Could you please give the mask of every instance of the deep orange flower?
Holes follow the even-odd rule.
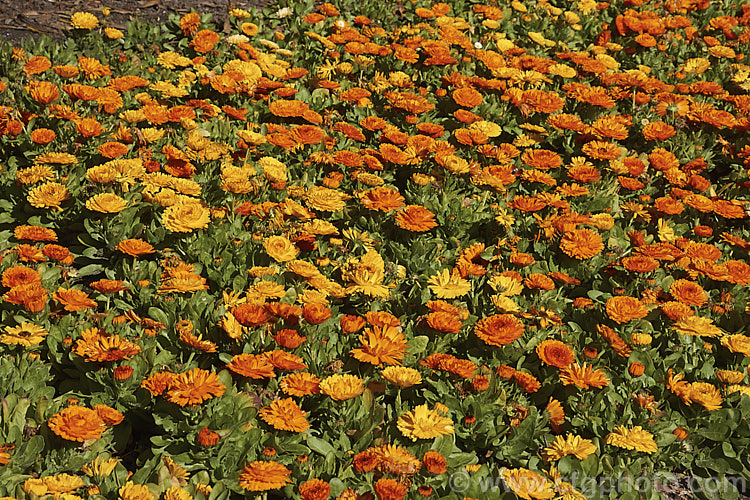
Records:
[[[708,298],[705,292],[701,286],[694,282],[683,279],[678,279],[671,284],[669,288],[669,293],[678,301],[684,304],[694,306],[701,306],[707,302]]]
[[[540,343],[536,348],[537,354],[542,362],[550,366],[554,366],[558,368],[564,368],[575,362],[575,355],[573,350],[566,344],[557,340],[548,339]]]
[[[366,320],[360,316],[352,315],[342,315],[340,322],[341,327],[344,333],[354,333],[358,331],[363,328],[366,324]]]
[[[609,380],[604,372],[598,369],[594,369],[586,364],[582,366],[575,363],[565,368],[560,371],[560,379],[563,385],[575,385],[582,389],[587,389],[591,387],[601,388],[609,385]]]
[[[74,258],[69,249],[60,245],[54,244],[48,244],[43,247],[42,252],[44,256],[51,260],[59,262],[62,264],[68,265],[73,264]]]
[[[130,286],[125,286],[122,280],[115,280],[103,279],[95,282],[90,285],[93,289],[105,294],[110,294],[117,293],[121,291],[128,290]]]
[[[309,110],[307,103],[296,100],[288,100],[280,99],[274,101],[269,104],[269,110],[274,116],[285,117],[301,117],[304,113],[304,112]]]
[[[220,38],[218,34],[210,30],[199,30],[191,42],[191,45],[197,53],[206,53],[213,50],[214,46],[219,42]]]
[[[269,320],[269,316],[262,304],[243,303],[232,309],[231,312],[235,317],[243,326],[256,327],[264,324]]]
[[[22,240],[53,242],[58,241],[55,231],[51,229],[38,226],[26,225],[15,226],[14,233],[15,239]]]
[[[123,339],[118,335],[110,335],[96,328],[90,328],[81,332],[81,339],[77,340],[73,352],[84,358],[85,362],[98,362],[100,363],[130,359],[141,352],[141,347],[136,343]]]
[[[275,377],[274,367],[263,354],[252,354],[244,353],[234,356],[226,366],[233,372],[243,376],[255,379],[271,378]]]
[[[279,384],[280,387],[285,394],[296,396],[302,396],[320,393],[320,379],[311,373],[305,372],[298,372],[287,376],[282,379]]]
[[[297,330],[289,329],[282,329],[275,334],[274,338],[279,345],[286,348],[291,349],[295,349],[307,340],[307,337],[301,336]]]
[[[463,87],[453,91],[452,95],[454,102],[460,106],[469,108],[477,106],[481,104],[483,100],[482,95],[476,90],[470,87]]]
[[[64,309],[67,311],[79,311],[90,308],[94,308],[97,306],[97,302],[88,297],[86,293],[80,290],[74,289],[66,289],[59,287],[57,291],[53,293],[53,298],[64,305]]]
[[[331,491],[331,487],[329,483],[320,479],[314,478],[307,481],[299,486],[299,492],[303,500],[326,500],[329,496]]]
[[[7,269],[2,273],[2,285],[5,287],[12,288],[16,286],[34,283],[37,282],[41,283],[41,277],[37,271],[31,268],[24,266],[14,266]]]
[[[560,249],[570,257],[582,260],[590,258],[598,254],[603,250],[604,246],[600,235],[592,230],[583,228],[566,232],[560,240]]]
[[[402,323],[397,317],[392,314],[385,311],[368,311],[365,315],[365,320],[369,323],[374,326],[383,327],[400,327]]]
[[[656,121],[647,124],[643,129],[643,135],[646,140],[652,140],[663,141],[675,135],[675,131],[672,126],[660,121]]]
[[[43,288],[39,282],[33,282],[28,284],[18,285],[14,287],[8,292],[3,295],[3,300],[6,302],[19,305],[23,305],[26,310],[32,312],[38,312],[45,308],[47,300],[47,290]]]
[[[442,474],[447,472],[447,461],[445,457],[438,452],[434,450],[428,450],[425,454],[422,460],[426,470],[430,473],[436,475]]]
[[[302,358],[286,351],[278,350],[264,352],[263,354],[272,366],[280,370],[298,370],[307,368],[307,366]]]
[[[403,500],[407,493],[408,489],[406,485],[396,479],[386,478],[380,478],[375,484],[375,493],[378,499],[379,500]]]
[[[626,323],[633,319],[639,319],[645,317],[648,313],[648,309],[641,301],[636,298],[627,296],[618,296],[610,298],[606,303],[605,307],[608,317],[618,323]]]
[[[547,170],[560,167],[563,163],[562,159],[558,153],[543,149],[536,150],[526,150],[521,156],[522,161],[533,168],[543,170]]]
[[[385,212],[393,210],[398,210],[404,206],[404,199],[396,189],[385,187],[378,187],[367,192],[361,200],[362,205],[369,209],[383,211]]]
[[[426,322],[431,328],[439,332],[446,333],[458,333],[462,326],[461,320],[453,314],[447,312],[440,311],[436,312],[432,312],[426,316]]]
[[[317,325],[322,323],[331,317],[332,314],[330,309],[325,304],[319,303],[305,303],[302,309],[302,314],[307,322],[313,325]]]
[[[414,232],[425,232],[437,226],[435,219],[435,214],[429,210],[419,205],[408,205],[395,216],[395,221],[398,226],[403,229]]]
[[[167,399],[172,402],[181,406],[200,404],[206,400],[223,395],[227,388],[219,381],[219,377],[214,373],[198,368],[193,368],[192,370],[174,376],[169,382],[167,389]]]
[[[261,408],[258,413],[263,420],[274,428],[280,430],[295,432],[303,432],[311,427],[305,416],[306,414],[291,398],[287,398],[273,401],[269,406]]]
[[[524,331],[524,327],[520,320],[511,315],[503,314],[498,314],[478,320],[474,328],[474,333],[488,345],[503,346],[511,343],[522,336]]]
[[[95,410],[79,406],[70,406],[50,418],[48,425],[53,432],[66,440],[82,442],[89,440],[94,440],[99,438],[107,428],[106,424]]]
[[[241,471],[238,483],[240,487],[250,491],[266,491],[280,488],[292,481],[289,478],[292,472],[280,463],[271,461],[267,462],[256,461],[249,464]]]
[[[622,259],[622,265],[629,271],[633,272],[646,273],[656,270],[660,266],[658,261],[651,257],[644,255],[636,255],[632,256],[629,256]]]
[[[151,254],[155,252],[154,248],[148,243],[139,239],[127,239],[117,243],[116,250],[134,257]]]
[[[199,432],[197,437],[197,441],[199,445],[206,447],[214,446],[218,443],[220,439],[220,435],[207,427],[203,427]]]
[[[93,407],[93,408],[106,425],[111,426],[117,425],[124,420],[124,415],[117,410],[107,405],[100,404]]]

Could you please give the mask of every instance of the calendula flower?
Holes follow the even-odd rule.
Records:
[[[320,391],[335,400],[344,400],[351,399],[361,394],[364,389],[364,384],[363,380],[355,376],[347,374],[337,374],[322,380],[319,385]]]
[[[107,427],[105,423],[96,411],[91,409],[80,406],[71,406],[54,415],[48,422],[50,429],[59,436],[67,440],[83,442],[89,440],[99,439]]]
[[[69,191],[65,185],[55,182],[47,182],[29,191],[27,199],[31,205],[37,208],[52,208],[60,210],[62,202],[66,200],[70,197]]]
[[[73,27],[77,29],[88,30],[92,30],[98,25],[99,21],[97,17],[90,13],[86,12],[76,12],[72,14],[70,22]]]
[[[451,419],[443,416],[435,410],[431,410],[427,405],[420,405],[400,417],[397,422],[397,426],[403,435],[415,441],[418,439],[432,439],[436,437],[454,433],[453,423]]]
[[[381,371],[381,375],[388,381],[397,386],[402,387],[409,387],[420,384],[422,380],[421,374],[416,370],[412,368],[397,366],[389,366]]]
[[[303,432],[311,426],[305,417],[306,413],[290,398],[275,400],[270,405],[259,409],[259,415],[264,421],[276,429],[295,432]]]
[[[560,435],[556,436],[554,442],[543,450],[542,455],[546,461],[551,461],[558,460],[567,455],[573,455],[580,460],[585,460],[588,456],[597,451],[596,447],[591,441],[572,434],[569,434],[564,437]]]
[[[0,334],[0,342],[9,345],[21,345],[27,347],[40,344],[48,334],[47,330],[40,326],[26,322],[22,322],[17,327],[5,327],[4,333]]]
[[[174,232],[190,232],[196,229],[203,229],[210,223],[210,211],[198,201],[182,201],[168,207],[165,211],[162,217],[162,222],[167,229]]]
[[[511,469],[505,468],[501,473],[504,484],[520,497],[526,500],[545,500],[554,497],[555,493],[552,482],[540,475],[530,470],[521,468]]]
[[[103,193],[90,198],[86,202],[86,208],[92,211],[104,213],[116,213],[121,211],[126,208],[127,202],[119,196],[113,193]]]
[[[360,342],[363,344],[361,348],[353,349],[350,353],[358,360],[380,366],[387,364],[400,364],[406,352],[407,347],[405,335],[396,328],[387,326],[382,327],[375,327],[366,329],[359,337]]]
[[[429,287],[440,299],[450,299],[458,297],[468,293],[471,289],[471,284],[466,280],[461,278],[457,270],[450,271],[445,269],[439,273],[434,275],[428,279]]]
[[[198,368],[193,368],[192,370],[176,375],[169,381],[167,389],[167,399],[172,402],[181,406],[200,404],[206,400],[223,395],[227,387],[219,381],[219,377],[214,373]]]
[[[255,461],[249,464],[240,472],[239,481],[239,486],[250,491],[266,491],[280,488],[292,481],[289,478],[292,472],[283,465],[277,462],[270,461],[266,462]]]
[[[605,441],[607,444],[631,450],[634,450],[651,454],[657,451],[658,447],[653,438],[652,434],[645,430],[640,426],[636,426],[628,428],[619,424],[611,433],[606,436]]]

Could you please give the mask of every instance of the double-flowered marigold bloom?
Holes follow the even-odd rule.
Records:
[[[522,336],[524,331],[523,323],[517,318],[511,315],[505,314],[498,314],[479,320],[474,327],[474,333],[488,345],[503,346],[511,343]]]
[[[239,486],[250,491],[266,491],[280,488],[291,482],[290,478],[292,471],[280,463],[272,461],[264,462],[260,461],[256,461],[249,464],[240,472],[239,481]]]
[[[48,422],[50,429],[59,436],[67,440],[83,442],[85,441],[99,438],[108,427],[105,422],[96,410],[91,409],[79,406],[71,406],[54,415]]]
[[[191,369],[193,370],[172,376],[167,386],[167,399],[172,402],[181,406],[191,406],[200,404],[209,399],[223,395],[226,389],[223,383],[221,383],[217,374],[209,371],[198,368]]]
[[[295,432],[303,432],[311,427],[305,416],[307,414],[291,398],[287,398],[273,401],[269,406],[264,407],[259,410],[260,417],[267,423],[276,429]]]
[[[389,365],[400,365],[403,359],[407,349],[406,339],[404,335],[398,328],[389,326],[381,327],[376,326],[371,328],[368,328],[358,337],[363,347],[354,349],[350,352],[354,357],[360,361],[369,363],[374,365],[381,366],[385,363]]]

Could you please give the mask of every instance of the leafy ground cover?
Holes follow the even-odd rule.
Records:
[[[701,498],[737,498],[749,481],[750,409],[748,313],[750,67],[743,62],[750,46],[750,6],[694,0],[554,3],[514,1],[508,4],[438,3],[278,4],[260,11],[230,10],[227,31],[199,13],[176,15],[162,27],[130,23],[125,31],[108,26],[106,15],[76,12],[70,39],[0,47],[2,317],[0,371],[0,494],[8,498],[98,498],[132,500],[253,497],[318,499],[485,498],[659,498],[658,482],[679,471]]]

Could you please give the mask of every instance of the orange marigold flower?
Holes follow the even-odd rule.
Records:
[[[240,487],[250,491],[266,491],[280,488],[292,481],[289,478],[292,472],[280,463],[271,461],[267,462],[256,461],[249,464],[241,471],[238,483]]]
[[[143,255],[151,254],[155,252],[154,248],[148,243],[139,239],[127,239],[117,243],[116,250],[134,257],[139,257]]]
[[[218,375],[212,372],[198,368],[193,368],[192,370],[173,376],[169,383],[167,390],[167,399],[172,402],[181,406],[200,404],[206,400],[223,395],[226,388],[220,381]]]
[[[344,314],[346,315],[342,315],[340,322],[341,327],[344,333],[354,333],[358,331],[364,327],[367,323],[365,319],[359,316],[353,315],[348,315]]]
[[[95,405],[93,408],[106,425],[111,426],[117,425],[124,420],[124,415],[117,410],[107,405],[99,404],[101,405]]]
[[[419,205],[408,205],[395,216],[395,222],[400,228],[415,232],[425,232],[437,226],[435,219],[435,214],[426,208]]]
[[[426,452],[423,458],[423,463],[427,471],[432,474],[437,475],[447,472],[447,461],[445,457],[438,452],[433,450],[429,450],[431,451]]]
[[[263,353],[263,354],[269,362],[276,368],[280,370],[298,370],[307,368],[307,366],[302,358],[291,353],[280,350],[273,350]]]
[[[62,264],[68,265],[73,263],[74,258],[69,249],[60,245],[52,244],[48,244],[43,247],[42,252],[47,258],[51,260],[60,262]]]
[[[566,232],[560,240],[560,249],[570,257],[582,260],[590,258],[596,255],[602,251],[604,246],[600,235],[593,230],[582,228]]]
[[[279,385],[283,392],[286,394],[294,396],[302,396],[320,393],[320,379],[311,373],[305,372],[300,372],[286,376],[280,381]]]
[[[276,429],[295,432],[303,432],[311,427],[305,416],[307,414],[290,398],[275,400],[270,405],[259,409],[259,415],[264,421]]]
[[[560,371],[560,379],[563,385],[575,385],[582,389],[587,389],[591,387],[601,388],[609,385],[609,380],[604,372],[600,370],[595,370],[590,366],[585,363],[581,366],[575,363]]]
[[[274,101],[269,104],[269,110],[274,116],[285,117],[301,117],[305,112],[309,110],[307,103],[297,100],[290,100],[280,99]]]
[[[648,309],[641,301],[636,298],[627,296],[617,296],[611,298],[606,302],[605,307],[608,317],[618,323],[625,323],[635,319],[639,319],[645,317],[648,313]]]
[[[244,303],[239,305],[231,310],[232,315],[244,326],[255,327],[265,324],[270,318],[263,305],[248,303]]]
[[[404,206],[404,199],[396,189],[385,187],[378,187],[367,192],[361,200],[362,205],[369,209],[383,211],[385,212],[393,210],[398,210]]]
[[[329,483],[323,480],[316,478],[308,480],[299,486],[299,493],[303,500],[326,500],[329,496],[331,491],[331,487]]]
[[[408,489],[405,484],[395,479],[387,478],[380,478],[375,484],[375,493],[378,499],[379,500],[403,500],[407,493]]]
[[[243,376],[255,379],[271,378],[275,377],[274,367],[263,354],[257,355],[245,353],[234,356],[231,361],[225,366],[233,372]]]
[[[332,316],[331,310],[325,304],[312,302],[314,303],[305,303],[301,311],[303,316],[307,322],[313,325],[321,324]]]
[[[24,266],[14,266],[2,272],[2,285],[5,287],[12,288],[19,285],[32,284],[30,283],[41,282],[41,277],[37,271],[31,268]]]
[[[557,340],[548,339],[540,343],[536,348],[537,354],[542,362],[550,366],[554,366],[561,369],[566,367],[575,362],[575,355],[573,350],[566,344]]]
[[[17,240],[27,240],[41,242],[39,241],[48,242],[56,242],[57,238],[56,233],[51,229],[38,226],[26,225],[16,226],[14,230],[14,235]]]
[[[512,315],[502,314],[498,314],[479,320],[474,327],[474,333],[488,345],[503,346],[511,343],[522,336],[524,331],[524,327],[521,321]]]
[[[90,286],[94,289],[102,293],[107,294],[111,294],[130,289],[129,286],[125,286],[122,280],[116,280],[102,279],[90,284]]]
[[[57,291],[53,293],[53,298],[64,305],[64,309],[67,311],[79,311],[97,306],[97,302],[89,298],[87,294],[81,290],[71,289],[66,289],[59,287]]]
[[[453,91],[452,95],[454,102],[460,106],[469,108],[477,106],[481,104],[483,100],[482,95],[476,90],[470,87],[462,87]]]
[[[646,140],[652,140],[663,141],[675,135],[675,130],[672,126],[660,121],[656,121],[647,124],[643,129],[643,135]]]
[[[707,295],[701,286],[694,282],[683,279],[678,279],[671,284],[669,288],[669,293],[678,301],[684,304],[694,306],[701,306],[706,303],[708,299]]]
[[[382,327],[376,327],[368,328],[358,337],[363,347],[351,350],[351,354],[360,361],[369,363],[374,365],[381,366],[385,363],[391,365],[400,365],[407,350],[406,338],[397,328],[388,326]]]
[[[50,429],[57,435],[69,441],[77,441],[81,442],[98,439],[103,433],[107,427],[104,421],[95,410],[79,406],[71,406],[54,415],[48,422]]]
[[[143,380],[140,385],[143,388],[147,390],[154,396],[160,396],[167,388],[176,375],[176,374],[169,372],[158,372]]]
[[[206,447],[214,446],[219,442],[220,438],[219,434],[211,430],[207,427],[203,427],[199,432],[197,437],[197,441],[199,445]]]
[[[458,333],[462,326],[462,321],[454,314],[441,311],[429,313],[426,317],[427,324],[433,329],[442,333]]]

